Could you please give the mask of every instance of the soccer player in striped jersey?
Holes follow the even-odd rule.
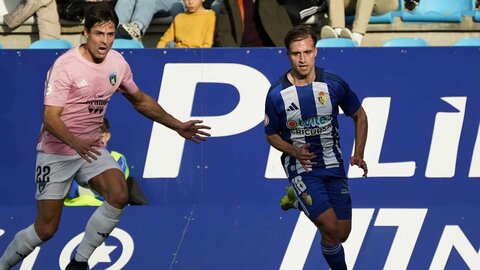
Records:
[[[291,65],[291,69],[271,86],[266,99],[265,112],[265,131],[268,143],[283,153],[281,160],[291,186],[289,197],[295,197],[290,206],[281,207],[285,210],[293,206],[303,211],[320,231],[322,252],[331,269],[347,269],[342,244],[348,237],[351,230],[351,220],[352,210],[350,193],[341,153],[338,121],[339,107],[348,116],[352,118],[355,126],[355,153],[350,159],[350,164],[363,168],[365,178],[368,172],[367,165],[363,159],[368,127],[367,116],[356,95],[342,78],[325,70],[315,66],[315,59],[317,54],[315,33],[307,26],[300,25],[287,32],[285,39],[285,44]]]

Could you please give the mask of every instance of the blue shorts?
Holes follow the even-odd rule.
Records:
[[[347,220],[351,219],[352,213],[352,207],[350,193],[347,181],[347,179],[343,178],[322,177],[309,175],[299,175],[290,179],[289,178],[291,186],[292,186],[299,201],[298,207],[313,221],[321,214],[330,208],[334,210],[338,220]]]

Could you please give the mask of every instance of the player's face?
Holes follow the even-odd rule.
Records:
[[[196,12],[201,8],[204,1],[205,0],[183,0],[184,3],[187,11],[190,13],[192,13]]]
[[[84,30],[84,34],[87,40],[86,45],[87,57],[89,57],[91,61],[97,63],[101,63],[105,58],[112,46],[115,35],[115,24],[110,21],[108,22],[98,23],[93,26],[89,31],[86,29]]]
[[[315,62],[315,58],[317,54],[317,49],[314,45],[312,39],[308,37],[304,39],[295,41],[290,44],[290,50],[288,56],[292,64],[292,70],[297,74],[301,76],[305,77],[309,75],[314,72]]]

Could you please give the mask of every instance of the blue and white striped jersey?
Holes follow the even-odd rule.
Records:
[[[340,107],[348,117],[357,111],[361,105],[358,98],[343,79],[336,75],[316,67],[316,78],[314,82],[306,86],[293,86],[288,80],[286,74],[270,87],[266,100],[265,111],[265,133],[269,135],[278,134],[286,141],[298,147],[306,143],[310,144],[309,151],[315,153],[316,157],[313,161],[317,163],[309,173],[321,176],[340,177],[345,177],[345,171],[340,147],[337,118]],[[288,155],[282,154],[282,163],[288,177],[294,177],[299,174],[305,172],[299,161]]]

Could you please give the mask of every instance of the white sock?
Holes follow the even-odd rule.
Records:
[[[363,38],[364,36],[364,35],[360,33],[355,32],[352,34],[353,40],[357,42],[358,46],[360,46]]]
[[[79,245],[75,256],[75,260],[79,262],[87,262],[91,255],[97,247],[101,245],[113,230],[116,226],[123,211],[123,209],[118,209],[111,206],[105,201],[102,205],[98,207],[96,211],[91,216],[86,226],[84,237]]]
[[[25,229],[18,232],[8,246],[0,259],[0,269],[7,270],[14,266],[22,260],[32,252],[35,248],[43,243],[36,233],[33,224]]]
[[[340,27],[336,27],[338,28],[334,28],[334,30],[337,34],[337,36],[340,36],[340,34],[342,30],[342,28]]]

